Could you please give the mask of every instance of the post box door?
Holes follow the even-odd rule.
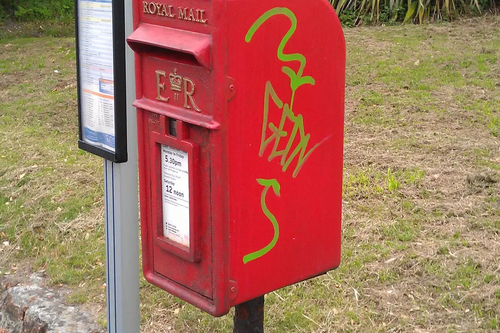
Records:
[[[159,119],[160,125],[149,123],[149,162],[151,174],[151,217],[148,226],[153,261],[151,270],[156,274],[180,284],[208,298],[212,297],[211,241],[210,208],[209,200],[210,196],[210,167],[209,130],[154,113],[149,113],[149,119]]]
[[[138,55],[137,73],[141,83],[140,92],[134,104],[138,109],[143,120],[139,141],[144,140],[141,168],[145,169],[146,184],[140,189],[146,198],[143,221],[143,235],[147,237],[143,243],[146,259],[143,270],[147,278],[165,289],[183,287],[209,299],[213,297],[211,202],[211,132],[217,130],[219,125],[213,120],[212,80],[210,66],[210,38],[206,35],[159,26],[150,26],[146,24],[140,27],[127,39]]]

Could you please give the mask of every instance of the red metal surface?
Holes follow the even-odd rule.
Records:
[[[340,258],[342,155],[344,107],[345,48],[342,30],[333,10],[326,0],[303,1],[261,0],[240,1],[232,0],[134,1],[134,31],[128,42],[136,53],[136,73],[138,120],[139,164],[144,275],[148,281],[214,315],[223,315],[233,306],[258,297],[268,292],[323,273],[338,266]],[[162,143],[189,153],[191,247],[185,248],[162,238],[162,199],[159,148]],[[168,129],[169,119],[177,120],[178,133],[175,137]]]
[[[146,46],[150,46],[193,55],[200,64],[209,69],[211,68],[210,57],[210,51],[211,39],[209,35],[201,34],[183,30],[173,29],[168,27],[158,26],[147,24],[142,24],[132,35],[128,37],[128,44],[134,49],[139,51]]]

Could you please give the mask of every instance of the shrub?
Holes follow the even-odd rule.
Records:
[[[73,19],[74,11],[74,0],[0,0],[0,20],[5,19],[14,19],[18,21],[38,21],[57,20],[66,22]]]
[[[449,21],[460,15],[466,15],[479,14],[486,10],[495,9],[495,0],[393,0],[329,0],[342,22],[347,26],[358,25],[364,23],[389,23],[398,22],[411,23],[409,22],[417,23],[443,21]]]

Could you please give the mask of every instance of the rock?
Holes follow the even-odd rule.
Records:
[[[36,284],[8,286],[2,293],[0,297],[0,333],[6,332],[13,333],[99,333],[104,331],[85,313],[74,306],[69,306],[64,303],[64,297],[53,289],[42,286],[43,279],[36,276],[31,276],[29,281]]]

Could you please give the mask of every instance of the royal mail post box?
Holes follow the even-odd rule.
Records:
[[[148,281],[213,315],[225,315],[231,307],[279,288],[319,275],[337,267],[340,261],[342,172],[345,70],[345,45],[340,24],[327,0],[163,0],[149,1],[137,0],[134,4],[134,30],[127,41],[135,52],[138,122],[140,196],[144,275]]]

